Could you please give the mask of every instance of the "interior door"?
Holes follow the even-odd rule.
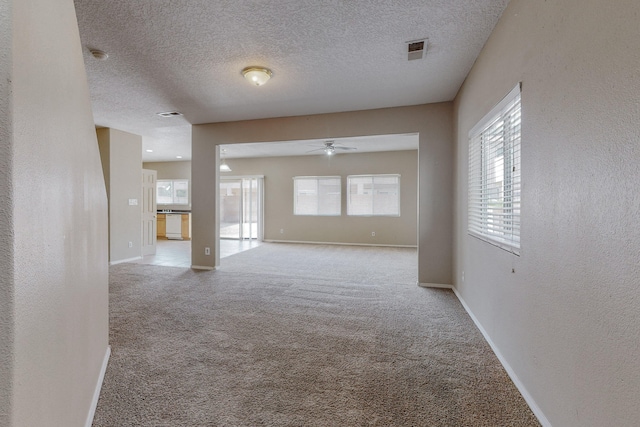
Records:
[[[142,212],[142,256],[153,255],[156,253],[157,227],[157,210],[156,191],[157,171],[142,169],[142,176],[143,207]]]

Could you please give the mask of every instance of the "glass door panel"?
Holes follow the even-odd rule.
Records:
[[[220,238],[235,239],[240,239],[242,212],[242,191],[241,193],[242,184],[241,180],[229,180],[227,181],[221,181],[220,186]]]
[[[258,235],[258,181],[255,177],[248,179],[243,179],[243,218],[242,239],[257,239]]]
[[[220,185],[220,238],[227,239],[249,240],[254,239],[261,239],[261,234],[262,178],[248,177],[246,178],[235,178],[221,180]]]

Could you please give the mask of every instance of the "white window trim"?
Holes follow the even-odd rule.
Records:
[[[293,176],[294,185],[294,189],[293,212],[294,216],[325,216],[332,217],[341,216],[342,212],[342,180],[341,176]],[[318,209],[315,213],[311,214],[297,213],[296,209],[298,202],[298,195],[296,185],[296,180],[302,180],[305,179],[312,179],[318,181],[325,179],[337,179],[339,182],[339,186],[340,192],[338,200],[338,211],[335,213],[321,214],[319,211],[320,204],[318,200]]]
[[[364,217],[401,217],[401,174],[363,174],[361,175],[347,175],[347,216]],[[397,214],[357,214],[351,213],[351,208],[350,185],[349,180],[352,178],[360,178],[363,177],[396,177],[398,181],[397,202],[398,210]]]
[[[510,110],[513,102],[521,96],[521,84],[519,83],[502,100],[473,127],[469,133],[469,160],[467,226],[468,224],[468,234],[519,256],[521,245],[520,238],[521,198],[521,170],[517,171],[516,175],[511,175],[510,181],[513,194],[512,211],[517,206],[518,215],[511,212],[510,220],[512,235],[506,238],[490,234],[488,224],[482,223],[483,209],[487,202],[482,196],[482,188],[485,188],[483,172],[481,147],[479,137]],[[519,159],[514,163],[520,166],[521,135],[520,131],[517,141],[510,151],[517,151]],[[477,158],[478,165],[472,163]],[[480,189],[474,193],[473,188]]]

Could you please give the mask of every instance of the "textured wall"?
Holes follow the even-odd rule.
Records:
[[[11,2],[2,1],[0,5],[0,273],[0,329],[0,425],[5,426],[9,424],[12,384],[12,374],[13,364],[12,355],[14,326],[13,321],[13,239],[12,182],[13,167],[12,150],[13,146],[11,121],[12,115],[10,88],[11,70],[12,25],[11,18]]]
[[[142,256],[141,220],[142,216],[142,157],[141,152],[142,140],[141,136],[114,129],[98,129],[97,133],[102,163],[107,191],[109,207],[109,262],[115,262],[133,259]],[[129,205],[129,199],[137,199],[138,205]]]
[[[247,121],[194,125],[192,132],[192,163],[193,193],[192,216],[193,225],[192,260],[193,265],[214,266],[216,256],[204,256],[204,247],[216,247],[216,184],[218,173],[211,165],[216,163],[216,144],[313,139],[408,133],[419,133],[419,206],[418,233],[419,281],[425,283],[451,283],[453,203],[452,168],[453,149],[452,136],[452,102],[408,107]]]
[[[250,159],[228,159],[227,163],[234,169],[231,173],[221,174],[221,178],[227,175],[264,175],[265,198],[264,217],[264,239],[272,240],[350,243],[417,246],[417,179],[418,159],[416,150],[405,151],[376,153],[359,153],[339,154],[328,158],[324,155],[314,156],[270,157]],[[347,216],[347,199],[346,194],[347,176],[362,174],[401,174],[401,217],[359,217]],[[342,216],[297,216],[293,214],[293,176],[326,176],[342,176]],[[376,231],[376,237],[371,236],[372,231]]]
[[[11,178],[14,197],[13,213],[14,277],[15,304],[13,313],[15,324],[12,419],[8,426],[80,426],[86,423],[108,342],[107,203],[73,3],[69,0],[53,2],[46,0],[20,0],[13,2],[13,41],[12,64],[13,174]]]
[[[455,286],[547,419],[555,426],[632,426],[640,420],[640,359],[637,352],[640,339],[640,228],[637,221],[640,210],[640,110],[638,100],[640,96],[640,3],[635,0],[542,1],[512,0],[454,102],[457,122]],[[520,258],[466,235],[468,130],[516,84],[522,80],[522,244]]]

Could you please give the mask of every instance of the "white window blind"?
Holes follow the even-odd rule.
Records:
[[[341,215],[341,178],[338,176],[326,176],[322,177],[311,176],[307,177],[294,177],[294,215],[333,216],[337,216]]]
[[[348,207],[347,211],[348,215],[357,216],[400,216],[400,175],[394,174],[385,174],[383,175],[355,175],[347,177],[347,193]]]
[[[172,204],[177,205],[189,205],[188,188],[188,180],[157,180],[157,185],[156,189],[157,195],[157,204],[162,205]]]
[[[521,97],[520,83],[474,127],[469,134],[468,218],[468,233],[513,253],[519,254],[520,246],[521,182],[520,160],[521,148]]]

